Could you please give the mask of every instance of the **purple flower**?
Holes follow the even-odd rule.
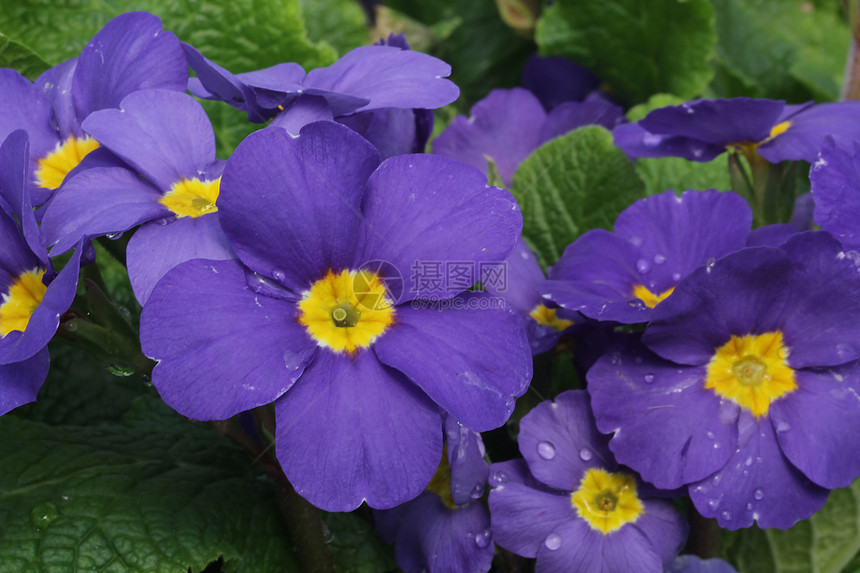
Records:
[[[646,499],[647,488],[628,472],[618,466],[607,447],[608,437],[597,433],[584,391],[568,391],[559,395],[554,402],[542,402],[520,421],[519,448],[525,459],[492,464],[490,482],[493,487],[489,497],[492,530],[497,544],[519,555],[537,558],[536,570],[541,573],[575,571],[585,573],[612,571],[662,572],[672,565],[686,537],[687,526],[668,500]]]
[[[654,110],[639,122],[618,126],[613,132],[615,144],[632,158],[678,156],[694,161],[708,162],[728,149],[738,149],[750,156],[754,154],[772,163],[788,160],[814,161],[826,136],[830,135],[841,145],[860,138],[860,102],[845,102],[818,104],[788,105],[781,101],[745,98],[733,99],[696,100],[677,106],[670,106]]]
[[[486,307],[488,295],[455,290],[439,294],[413,270],[420,262],[471,261],[478,265],[503,260],[514,246],[522,225],[519,207],[507,191],[486,186],[486,179],[471,167],[434,155],[401,155],[380,163],[376,149],[354,132],[333,122],[316,122],[294,137],[277,128],[252,133],[237,149],[225,168],[218,203],[219,220],[238,261],[187,261],[167,273],[153,291],[140,319],[144,353],[159,360],[152,381],[166,402],[182,414],[197,419],[223,419],[250,408],[274,402],[277,423],[276,448],[283,470],[298,492],[314,504],[329,511],[352,510],[365,500],[371,507],[390,508],[418,495],[433,475],[442,453],[439,411],[446,411],[468,427],[480,432],[502,425],[511,413],[515,398],[525,391],[532,372],[527,339],[513,310]],[[439,297],[430,301],[422,296],[430,290]]]
[[[627,323],[646,322],[651,318],[654,308],[669,296],[682,278],[708,261],[743,247],[752,223],[752,214],[746,202],[735,193],[711,191],[686,191],[679,196],[670,190],[661,194],[637,201],[620,214],[615,223],[614,234],[602,229],[588,231],[567,248],[552,270],[552,277],[543,287],[543,296],[567,310],[575,310],[594,319]]]
[[[718,558],[713,558],[705,560],[693,555],[683,555],[678,557],[671,569],[666,573],[737,573],[736,569],[726,562]]]
[[[618,107],[603,101],[577,102],[564,103],[547,113],[536,96],[521,87],[508,90],[494,90],[485,98],[472,107],[469,118],[458,116],[433,142],[434,153],[463,161],[487,173],[488,168],[487,157],[492,159],[505,185],[510,187],[513,175],[520,163],[539,146],[578,127],[595,124],[611,129],[623,120],[623,111]]]
[[[448,415],[445,423],[447,452],[425,491],[416,498],[390,510],[374,511],[374,519],[378,528],[387,541],[395,544],[397,563],[407,573],[456,571],[466,573],[484,573],[489,571],[494,553],[489,514],[486,509],[478,500],[483,494],[490,468],[484,459],[484,448],[479,434],[466,428]]]
[[[54,253],[62,253],[82,239],[123,232],[142,224],[128,244],[127,259],[130,280],[136,297],[143,304],[158,281],[169,269],[183,261],[198,258],[224,260],[234,256],[219,225],[216,204],[224,162],[215,158],[215,136],[209,120],[199,103],[184,93],[162,90],[143,90],[128,95],[119,105],[120,109],[110,109],[94,112],[84,121],[83,128],[132,169],[117,163],[112,166],[94,167],[72,176],[49,205],[43,219],[43,229],[47,243]]]
[[[199,97],[223,101],[248,113],[249,120],[260,123],[275,118],[271,125],[283,128],[295,135],[308,123],[322,120],[337,121],[362,134],[377,147],[383,158],[398,154],[422,151],[432,129],[432,112],[428,111],[451,103],[459,96],[459,89],[446,78],[450,73],[450,66],[437,59],[422,53],[409,50],[404,41],[395,40],[394,44],[357,47],[330,66],[313,70],[306,75],[298,64],[286,63],[249,73],[233,74],[204,57],[192,46],[184,45],[189,63],[199,77],[189,79],[189,90]]]
[[[52,264],[40,242],[28,188],[29,147],[27,134],[22,129],[11,132],[0,147],[0,260],[0,415],[35,399],[48,371],[49,361],[47,345],[57,330],[61,314],[67,311],[73,300],[77,284],[81,253],[80,245],[61,272],[55,273]]]
[[[131,12],[113,18],[84,48],[79,57],[49,69],[32,84],[12,69],[0,69],[0,87],[6,99],[0,117],[0,141],[15,129],[25,129],[29,134],[31,145],[31,191],[35,206],[43,204],[88,154],[99,147],[99,142],[81,129],[81,122],[94,111],[118,106],[121,100],[130,93],[145,88],[157,88],[184,91],[187,80],[187,65],[178,40],[171,32],[162,31],[159,18],[144,12]]]
[[[639,342],[626,342],[610,350],[589,372],[587,382],[599,430],[614,433],[610,446],[619,461],[637,470],[645,480],[669,490],[687,484],[691,498],[701,515],[717,518],[722,527],[736,529],[757,523],[762,527],[787,528],[817,511],[824,504],[829,489],[848,486],[860,471],[860,377],[860,282],[855,264],[831,235],[821,231],[795,234],[779,247],[744,248],[697,270],[678,284],[672,296],[655,309],[652,320]]]

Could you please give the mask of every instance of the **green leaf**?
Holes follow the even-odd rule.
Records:
[[[8,38],[5,34],[0,33],[0,68],[10,68],[14,69],[30,80],[34,80],[42,73],[51,66],[34,52],[25,46]]]
[[[769,573],[840,573],[860,550],[860,479],[848,488],[833,490],[825,506],[808,520],[802,521],[785,531],[773,529],[761,530],[756,527],[736,532],[724,532],[725,557],[737,566],[740,572]]]
[[[32,48],[53,65],[78,55],[86,43],[112,18],[126,11],[142,10],[151,12],[162,19],[165,29],[172,31],[183,41],[193,44],[207,57],[233,72],[242,72],[269,66],[286,61],[298,62],[307,68],[329,65],[335,58],[334,50],[329,46],[312,44],[307,38],[301,14],[300,0],[227,0],[174,2],[167,0],[132,0],[119,4],[109,4],[87,0],[21,0],[0,3],[0,20],[10,37]]]
[[[514,175],[512,192],[521,205],[524,219],[524,235],[538,255],[542,265],[553,264],[560,256],[566,246],[587,230],[598,228],[611,229],[618,214],[635,200],[645,196],[645,185],[632,164],[620,150],[613,145],[611,133],[599,126],[586,126],[544,144],[523,161]]]
[[[393,547],[388,546],[372,526],[366,521],[354,513],[329,513],[321,512],[324,524],[328,531],[330,537],[329,546],[332,552],[338,573],[374,573],[391,570],[396,567],[393,552]]]
[[[700,94],[710,81],[713,72],[708,64],[716,39],[713,10],[708,0],[606,0],[599,2],[591,0],[570,0],[554,3],[546,9],[538,22],[536,38],[542,54],[564,56],[590,68],[611,85],[619,100],[629,105],[644,101],[654,93],[669,93],[688,99]]]
[[[702,163],[675,157],[638,159],[635,164],[636,170],[645,183],[647,196],[657,194],[669,189],[680,191],[691,189],[701,190],[712,189],[727,191],[732,189],[731,183],[725,157],[721,156],[710,162]]]
[[[36,402],[14,409],[12,415],[53,425],[96,425],[120,421],[136,397],[154,391],[146,385],[139,375],[120,377],[111,374],[89,354],[70,346],[64,340],[50,343],[51,367]]]
[[[88,570],[149,573],[199,571],[223,555],[226,570],[241,573],[276,573],[298,571],[297,561],[290,553],[271,485],[256,477],[251,463],[244,454],[202,424],[186,422],[168,427],[130,428],[118,425],[95,427],[50,426],[6,416],[0,420],[0,508],[0,573],[84,571]]]
[[[838,97],[847,51],[851,38],[847,25],[833,7],[818,7],[807,1],[763,0],[712,0],[717,17],[718,40],[715,65],[717,72],[713,87],[714,95],[722,97],[752,96],[786,100],[797,103],[814,97],[819,100],[833,100]]]
[[[359,46],[365,45],[378,39],[370,37],[366,24],[367,18],[359,2],[352,0],[301,0],[301,7],[308,37],[316,41],[328,44],[341,55]]]

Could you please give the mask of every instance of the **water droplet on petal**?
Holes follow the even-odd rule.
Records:
[[[747,466],[751,466],[753,462],[753,460],[751,456],[750,456],[745,460],[744,464]]]
[[[715,439],[715,434],[711,431],[707,431],[706,434],[707,438],[711,439]]]
[[[582,448],[579,452],[579,456],[582,460],[587,462],[591,460],[593,456],[593,454],[591,450],[587,448]]]
[[[647,260],[643,259],[639,259],[636,263],[636,267],[638,272],[644,274],[648,273],[651,269],[651,265]]]
[[[764,491],[760,488],[756,488],[753,493],[753,495],[754,499],[758,500],[762,500],[764,496]]]
[[[545,538],[544,544],[546,548],[552,551],[558,550],[562,544],[562,539],[559,535],[555,533],[551,533]]]
[[[479,499],[483,495],[484,487],[483,483],[477,483],[473,488],[469,496],[473,499]]]
[[[737,422],[740,412],[740,407],[734,402],[727,400],[722,400],[719,405],[718,410],[718,418],[721,424],[726,425],[732,425]]]
[[[718,487],[721,481],[721,474],[715,474],[712,479],[712,483],[713,487]]]
[[[720,516],[724,519],[722,520],[728,521],[732,520],[733,517],[732,512],[728,511],[723,511]]]
[[[655,375],[651,373],[649,373],[644,376],[644,381],[649,384],[653,383],[655,380]]]
[[[53,503],[46,502],[36,505],[31,511],[30,516],[31,524],[38,529],[43,529],[47,527],[59,517],[59,512]]]
[[[539,456],[545,460],[550,460],[554,458],[556,453],[555,448],[553,444],[547,441],[542,441],[537,444],[537,449]]]
[[[507,482],[509,478],[505,472],[501,471],[496,471],[492,477],[492,481],[498,484],[502,484]]]
[[[674,273],[672,273],[671,277],[673,282],[677,283],[681,278],[681,274],[676,272]]]
[[[789,431],[791,428],[790,424],[784,421],[779,421],[776,427],[776,431],[779,433],[783,433]]]
[[[719,507],[720,503],[720,499],[716,498],[712,498],[707,501],[707,505],[709,509],[713,511],[717,509]]]
[[[276,268],[272,270],[272,277],[276,280],[280,282],[283,282],[286,278],[286,274],[283,270]]]
[[[661,254],[656,254],[653,259],[655,264],[663,264],[666,260],[666,256]]]
[[[746,506],[746,508],[748,511],[753,509],[753,504],[751,503],[747,503]]]
[[[475,535],[474,540],[476,545],[480,548],[486,548],[490,542],[490,538],[491,534],[489,529],[486,529],[481,532]]]

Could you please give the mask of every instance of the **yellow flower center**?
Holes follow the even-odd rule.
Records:
[[[216,203],[220,189],[220,178],[210,181],[201,181],[197,179],[183,179],[174,184],[168,192],[158,201],[179,217],[191,217],[195,218],[209,213],[213,213],[217,211]]]
[[[642,284],[638,284],[633,286],[632,296],[641,300],[648,308],[654,308],[667,297],[672,294],[674,287],[671,287],[659,294],[655,294]]]
[[[767,415],[771,402],[795,390],[797,386],[793,369],[787,364],[788,350],[784,345],[782,332],[777,331],[756,335],[732,336],[729,341],[717,350],[708,365],[705,388],[713,390],[717,395],[731,400],[750,411],[758,418]]]
[[[744,154],[751,163],[754,163],[762,160],[757,152],[757,147],[769,142],[778,136],[786,132],[791,127],[792,121],[784,121],[773,126],[768,136],[764,139],[758,142],[747,141],[728,144],[726,148],[730,150],[735,149]]]
[[[89,136],[79,139],[70,135],[65,141],[58,143],[54,150],[44,157],[38,160],[38,165],[35,175],[37,184],[41,187],[53,190],[59,188],[65,178],[82,160],[87,154],[99,147],[99,143]]]
[[[352,356],[357,349],[367,347],[394,322],[394,308],[387,296],[385,285],[376,274],[367,270],[353,271],[344,270],[339,273],[329,270],[325,277],[315,282],[308,291],[304,292],[299,305],[300,312],[299,323],[305,326],[309,334],[320,345],[331,349],[336,352],[346,352]]]
[[[447,445],[443,450],[442,459],[434,475],[425,489],[437,495],[448,509],[456,509],[460,506],[454,503],[451,491],[451,471],[448,460],[447,453]]]
[[[550,327],[558,331],[562,331],[571,326],[573,322],[565,319],[561,319],[557,317],[556,309],[548,307],[542,304],[538,304],[530,313],[529,316],[535,320],[539,324]]]
[[[31,316],[42,300],[47,288],[42,281],[45,269],[36,268],[23,273],[11,283],[8,293],[2,294],[2,304],[0,304],[0,336],[5,336],[14,331],[25,331]]]
[[[635,481],[632,475],[621,473],[610,473],[602,469],[590,468],[583,477],[578,489],[571,494],[571,502],[576,508],[579,516],[587,522],[591,528],[604,534],[610,533],[619,529],[625,524],[635,522],[643,512],[643,505],[637,495]]]

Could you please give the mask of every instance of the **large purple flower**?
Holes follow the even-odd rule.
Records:
[[[668,500],[645,499],[647,489],[634,476],[618,466],[607,447],[608,437],[597,432],[585,391],[568,391],[558,396],[555,401],[541,403],[520,421],[519,448],[525,459],[492,464],[490,482],[493,487],[489,497],[492,530],[497,544],[519,555],[538,558],[536,570],[540,573],[572,571],[590,573],[631,571],[661,573],[672,565],[686,537],[687,526]]]
[[[513,175],[519,165],[531,152],[544,143],[581,126],[596,124],[611,129],[624,120],[623,111],[618,107],[604,101],[572,102],[562,103],[547,113],[536,96],[521,87],[509,90],[494,90],[485,98],[472,107],[469,118],[458,116],[433,142],[434,152],[466,162],[487,173],[487,157],[493,160],[505,185],[510,186]]]
[[[589,372],[588,379],[596,421],[601,431],[615,433],[610,445],[619,461],[639,471],[645,480],[670,490],[686,484],[700,514],[717,518],[721,526],[732,529],[758,524],[762,527],[787,528],[821,508],[830,489],[849,485],[860,472],[860,303],[860,281],[855,264],[833,237],[822,231],[794,234],[778,248],[760,247],[742,249],[693,272],[677,286],[672,296],[655,309],[652,321],[639,342],[626,342],[610,350]]]
[[[89,168],[72,176],[49,205],[43,219],[43,229],[47,243],[54,253],[62,253],[82,239],[123,232],[143,223],[128,244],[127,259],[130,281],[137,299],[143,304],[158,281],[169,269],[183,261],[198,258],[223,260],[234,257],[218,222],[216,203],[224,162],[216,159],[214,133],[208,118],[199,103],[184,93],[162,90],[143,90],[131,94],[122,100],[118,108],[95,112],[84,121],[83,128],[133,169],[118,165]]]
[[[99,142],[81,129],[81,123],[91,112],[117,106],[125,96],[140,89],[157,88],[184,91],[187,80],[187,65],[178,40],[171,32],[163,31],[159,18],[144,12],[131,12],[115,17],[83,48],[80,56],[47,70],[33,84],[12,69],[0,69],[0,90],[4,95],[4,105],[0,111],[0,141],[15,129],[25,129],[29,134],[31,145],[31,182],[34,206],[45,202],[83,158],[99,146]]]
[[[752,214],[747,203],[739,196],[730,192],[704,191],[687,191],[678,196],[670,190],[661,194],[637,201],[620,214],[615,223],[614,234],[602,229],[588,231],[567,248],[552,270],[552,277],[543,286],[543,296],[565,309],[578,311],[594,319],[626,323],[647,322],[652,315],[654,308],[669,296],[682,278],[708,261],[743,247],[752,223]]]
[[[487,481],[489,466],[485,460],[483,443],[479,434],[466,428],[448,415],[445,422],[447,453],[426,490],[416,498],[392,509],[374,512],[374,519],[379,530],[389,543],[395,543],[397,564],[407,573],[443,573],[451,571],[466,573],[484,573],[489,571],[494,553],[489,514],[484,506],[477,500],[482,497]]]
[[[419,52],[409,50],[405,40],[391,37],[385,44],[355,48],[330,66],[313,70],[306,74],[299,64],[286,63],[247,73],[234,74],[207,59],[191,45],[184,45],[189,63],[199,77],[189,79],[189,90],[199,97],[223,101],[246,112],[250,121],[261,123],[274,118],[272,125],[283,128],[295,135],[308,123],[322,120],[337,121],[362,134],[377,147],[383,158],[398,154],[422,151],[432,129],[432,112],[427,111],[452,103],[459,95],[459,89],[446,78],[450,73],[450,66],[440,60]]]
[[[860,138],[860,102],[845,102],[818,104],[786,105],[784,101],[744,98],[733,99],[696,100],[676,106],[670,106],[654,110],[638,123],[619,125],[613,132],[615,142],[630,158],[677,156],[700,162],[710,161],[728,149],[738,149],[750,155],[754,153],[772,164],[787,160],[814,161],[826,136],[831,135],[839,144],[847,144]]]
[[[298,491],[317,506],[334,511],[352,510],[363,501],[376,508],[390,508],[418,495],[435,471],[442,449],[439,412],[444,410],[477,432],[503,425],[531,377],[530,351],[517,316],[512,310],[493,307],[488,294],[434,291],[414,270],[420,263],[454,261],[496,265],[513,249],[522,223],[518,205],[506,191],[486,186],[486,178],[470,167],[439,156],[401,155],[380,163],[376,149],[354,132],[333,122],[316,122],[294,137],[279,129],[264,129],[246,138],[226,164],[217,205],[220,222],[238,261],[188,261],[169,271],[152,292],[141,319],[141,339],[145,353],[159,360],[152,381],[166,402],[186,416],[199,419],[222,419],[273,401],[277,420],[276,452],[286,474]]]
[[[78,248],[62,270],[57,274],[41,243],[33,211],[28,187],[29,153],[28,135],[22,130],[15,130],[0,144],[0,247],[0,348],[0,416],[20,405],[35,400],[48,371],[49,363],[47,344],[57,331],[61,314],[67,311],[75,295],[82,248]]]

